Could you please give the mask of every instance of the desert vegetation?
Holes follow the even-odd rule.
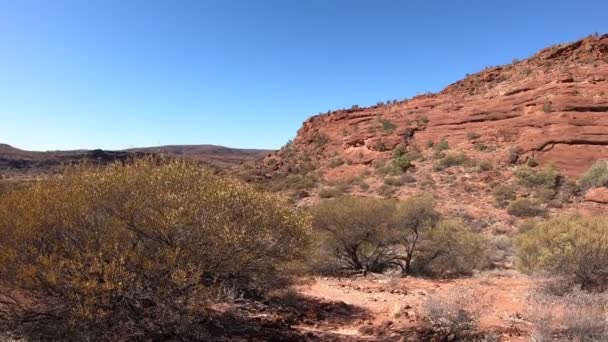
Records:
[[[599,160],[594,163],[580,179],[580,184],[583,189],[589,189],[593,187],[608,187],[608,160]]]
[[[529,272],[543,272],[554,275],[560,275],[579,284],[583,290],[605,291],[608,284],[608,270],[604,262],[608,257],[608,220],[605,216],[589,217],[584,217],[580,215],[566,215],[533,225],[516,238],[516,242],[522,270]]]
[[[226,294],[241,296],[260,296],[267,291],[282,284],[280,280],[289,268],[289,263],[302,258],[310,236],[309,221],[275,195],[260,192],[233,179],[216,176],[211,171],[186,162],[145,159],[126,164],[117,163],[103,168],[83,166],[68,169],[64,174],[2,197],[0,203],[0,276],[2,287],[19,289],[49,305],[45,310],[32,312],[15,301],[0,315],[2,323],[12,326],[16,332],[35,338],[90,340],[94,339],[125,340],[137,338],[165,339],[174,336],[190,339],[203,339],[205,310],[208,304],[223,300]]]
[[[461,221],[442,219],[435,207],[434,200],[428,196],[413,197],[400,203],[390,200],[343,196],[336,199],[324,201],[312,209],[313,227],[319,237],[317,252],[311,262],[313,272],[332,274],[359,272],[384,272],[392,269],[407,274],[419,274],[439,276],[445,276],[469,274],[475,269],[483,265],[486,249],[486,241],[478,234],[473,232]]]

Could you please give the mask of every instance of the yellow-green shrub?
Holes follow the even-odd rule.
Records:
[[[260,192],[235,180],[214,175],[212,171],[185,162],[144,159],[126,165],[114,164],[103,168],[75,167],[62,175],[34,185],[23,191],[11,193],[0,200],[0,281],[2,285],[14,287],[49,297],[59,303],[53,310],[54,320],[66,323],[67,334],[76,339],[95,339],[95,333],[118,339],[128,339],[145,336],[152,339],[175,335],[189,336],[194,309],[216,299],[220,289],[231,288],[240,293],[254,293],[276,284],[284,264],[301,257],[309,236],[309,222],[274,195]]]
[[[608,160],[598,160],[589,168],[580,180],[581,187],[584,189],[588,189],[594,187],[608,187]]]
[[[608,259],[608,217],[604,216],[592,217],[585,217],[578,215],[563,216],[536,224],[533,228],[529,228],[515,239],[515,243],[520,260],[520,267],[527,272],[534,272],[541,271],[550,274],[571,277],[585,289],[606,289],[608,282],[608,267],[606,263]]]
[[[472,232],[465,224],[460,221],[454,220],[443,220],[427,232],[424,239],[420,242],[419,251],[414,262],[415,267],[419,273],[434,275],[454,275],[471,274],[473,270],[482,266],[486,260],[486,241],[480,234]]]

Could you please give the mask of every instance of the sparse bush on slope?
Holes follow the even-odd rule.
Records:
[[[520,259],[520,267],[527,272],[544,272],[554,275],[560,275],[567,278],[571,278],[585,290],[604,290],[608,288],[608,266],[606,262],[608,258],[608,218],[604,216],[596,217],[584,217],[579,215],[558,217],[545,222],[539,223],[526,230],[515,239],[518,255]]]
[[[515,216],[522,217],[534,217],[539,216],[545,213],[545,210],[541,207],[539,203],[535,201],[527,199],[519,199],[510,203],[507,208],[508,213]]]
[[[594,163],[583,176],[580,180],[580,184],[582,188],[586,190],[593,187],[608,187],[608,160],[599,160]]]
[[[518,169],[515,173],[519,183],[524,186],[534,189],[535,188],[554,189],[558,185],[559,177],[558,173],[556,172],[554,168],[547,168],[543,170],[538,170],[526,167],[523,167]]]
[[[512,185],[508,184],[500,184],[494,188],[492,193],[496,202],[499,207],[506,207],[511,200],[515,199],[516,195],[516,187]]]
[[[57,304],[46,314],[53,323],[52,339],[96,340],[167,339],[173,336],[190,339],[200,338],[202,325],[197,322],[204,318],[200,311],[210,302],[217,300],[225,288],[236,293],[253,295],[278,284],[285,264],[302,256],[309,237],[309,222],[275,196],[260,192],[235,180],[216,176],[210,171],[185,162],[144,159],[126,165],[116,164],[102,168],[77,167],[58,177],[36,184],[21,192],[14,192],[0,200],[0,281],[2,285],[23,289],[44,297]]]

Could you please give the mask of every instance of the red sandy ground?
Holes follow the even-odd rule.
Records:
[[[529,289],[533,286],[533,280],[517,273],[490,273],[476,277],[440,281],[406,277],[406,278],[365,277],[351,278],[313,278],[296,287],[297,292],[303,296],[338,303],[342,302],[363,309],[361,314],[348,320],[326,320],[322,322],[308,322],[299,325],[297,329],[321,340],[338,341],[415,341],[420,339],[403,333],[428,326],[423,305],[430,297],[456,291],[466,290],[488,304],[488,308],[479,325],[480,331],[493,331],[500,337],[500,341],[528,341],[530,327],[521,318],[525,309],[525,299]]]

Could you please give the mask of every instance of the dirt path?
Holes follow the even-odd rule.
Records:
[[[484,304],[485,310],[479,325],[481,331],[493,331],[500,337],[500,341],[527,341],[527,326],[520,318],[525,310],[525,297],[532,284],[530,279],[516,273],[490,273],[482,276],[453,280],[430,280],[418,278],[361,277],[355,278],[315,278],[296,286],[296,290],[303,296],[345,304],[357,308],[360,314],[347,320],[329,320],[321,323],[303,324],[297,327],[300,331],[309,333],[323,340],[336,341],[415,341],[415,332],[429,326],[426,316],[425,303],[431,298],[461,291],[466,291],[480,303]]]

